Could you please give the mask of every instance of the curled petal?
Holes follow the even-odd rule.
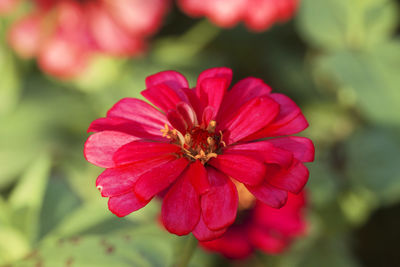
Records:
[[[224,67],[216,67],[218,68],[214,68],[208,69],[202,72],[199,76],[197,80],[197,84],[196,86],[197,90],[199,90],[203,81],[208,78],[222,78],[226,79],[228,85],[231,83],[233,74],[231,69]]]

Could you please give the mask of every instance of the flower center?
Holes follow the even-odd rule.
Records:
[[[211,120],[209,124],[206,128],[202,126],[194,126],[186,130],[185,135],[174,129],[170,130],[166,124],[165,128],[161,130],[164,136],[171,140],[172,142],[180,145],[182,149],[182,153],[181,155],[193,161],[200,160],[203,165],[212,158],[216,158],[218,154],[220,154],[222,147],[226,146],[223,140],[223,136],[221,131],[215,134],[216,122]]]

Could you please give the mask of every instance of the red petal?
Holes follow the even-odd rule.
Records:
[[[178,152],[182,149],[178,146],[173,144],[165,143],[148,142],[138,141],[134,141],[123,146],[115,152],[113,159],[115,163],[119,165],[130,164],[158,157],[169,154],[173,154]]]
[[[149,127],[145,124],[140,124],[140,123],[123,118],[115,117],[109,117],[105,118],[100,118],[93,121],[90,125],[88,131],[89,132],[113,131],[125,133],[136,137],[142,139],[147,139],[157,141],[167,141],[168,139],[162,136],[160,129],[164,128],[164,126],[157,128],[153,128]]]
[[[309,171],[304,165],[304,164],[297,160],[294,160],[292,165],[289,169],[285,169],[272,165],[268,165],[267,172],[268,172],[267,179],[266,177],[267,182],[275,187],[297,194],[303,189],[308,180],[309,175]]]
[[[271,207],[276,208],[280,208],[285,205],[286,201],[287,201],[288,195],[286,191],[282,190],[279,189],[272,186],[266,182],[262,184],[263,185],[251,187],[253,186],[246,186],[249,191],[260,201]]]
[[[270,254],[277,254],[283,252],[285,248],[289,245],[289,240],[283,236],[282,236],[278,234],[273,235],[270,230],[259,228],[261,227],[254,227],[253,229],[252,227],[249,234],[253,244],[255,246],[261,250]]]
[[[267,97],[260,97],[250,101],[243,105],[230,122],[225,123],[227,124],[222,123],[219,127],[220,130],[226,130],[228,134],[226,139],[226,143],[229,144],[236,142],[256,132],[264,127],[269,123],[275,118],[279,111],[279,105],[274,101]]]
[[[210,184],[208,178],[208,174],[206,170],[203,165],[203,164],[199,163],[201,162],[197,160],[195,162],[190,164],[188,172],[190,172],[190,180],[193,186],[198,194],[201,195],[209,191],[210,187]]]
[[[132,190],[135,183],[142,174],[166,162],[174,160],[176,158],[173,156],[165,156],[136,164],[122,167],[112,168],[107,169],[100,174],[96,181],[96,187],[100,190],[102,197],[107,197],[119,195],[124,194]]]
[[[267,85],[260,79],[251,77],[242,80],[237,83],[226,93],[222,103],[220,109],[218,116],[218,121],[222,121],[229,120],[230,116],[235,114],[236,111],[243,105],[254,98],[264,96],[268,96],[271,90],[271,88]]]
[[[238,205],[238,194],[235,186],[228,177],[227,177],[222,173],[212,168],[207,168],[208,176],[211,187],[209,191],[201,197],[201,204],[203,219],[209,229],[214,230],[218,230],[227,227],[233,223],[236,217]]]
[[[173,185],[164,198],[162,206],[162,221],[167,230],[178,235],[185,235],[191,232],[199,222],[201,212],[200,207],[200,201],[199,196],[196,192],[190,181],[192,173],[188,168],[181,176],[177,182]]]
[[[243,259],[249,256],[253,250],[253,247],[248,238],[247,231],[247,227],[241,225],[237,227],[230,227],[227,231],[223,236],[217,239],[205,242],[201,242],[201,246],[206,248],[206,249],[218,252],[224,255],[225,257],[233,259]]]
[[[133,192],[129,192],[129,193],[123,195],[112,197],[111,196],[108,202],[108,206],[110,211],[119,217],[122,217],[127,215],[147,205],[147,203],[151,200],[145,201],[143,201],[138,198],[137,197]]]
[[[204,71],[199,75],[196,86],[197,90],[199,90],[203,81],[208,78],[224,78],[228,81],[228,85],[231,83],[233,74],[231,69],[224,67],[219,67],[215,68],[211,68]]]
[[[160,134],[160,129],[164,128],[164,124],[168,124],[168,121],[164,114],[159,111],[147,103],[141,100],[133,98],[124,98],[117,102],[107,113],[107,117],[115,117],[124,118],[138,123],[147,131],[155,135]]]
[[[137,137],[127,134],[119,132],[108,131],[104,131],[98,133],[92,134],[87,140],[84,147],[84,155],[87,161],[91,163],[100,167],[107,168],[111,168],[116,166],[113,160],[113,156],[116,151],[122,146],[130,142],[138,139]]]
[[[174,128],[183,134],[185,134],[188,127],[185,120],[181,114],[176,110],[174,109],[170,109],[167,113],[167,117],[170,123],[173,127]]]
[[[151,199],[154,195],[167,188],[170,184],[174,182],[178,176],[179,176],[189,163],[187,159],[181,158],[176,160],[169,162],[154,168],[142,175],[135,184],[134,191],[137,195],[139,197],[145,200]]]
[[[204,106],[212,106],[215,110],[217,112],[219,108],[226,91],[229,85],[231,79],[225,78],[206,78],[201,82],[200,87],[201,88],[197,88],[198,97],[203,105]]]
[[[314,161],[315,149],[313,144],[311,140],[307,138],[303,137],[293,136],[289,136],[291,137],[286,137],[271,139],[267,141],[275,146],[275,147],[283,149],[292,152],[295,158],[300,161],[303,162],[310,162]]]
[[[256,160],[252,158],[240,155],[234,154],[224,154],[220,155],[216,158],[211,159],[209,162],[210,165],[216,168],[240,182],[250,185],[257,185],[261,183],[265,179],[266,173],[266,168],[265,164],[260,161]]]
[[[209,241],[220,237],[226,232],[227,228],[225,228],[218,230],[214,231],[209,229],[204,222],[204,221],[201,215],[200,218],[199,222],[196,227],[193,231],[193,235],[200,241]]]
[[[158,84],[154,86],[146,89],[147,90],[142,91],[141,94],[152,103],[156,106],[158,107],[165,112],[166,112],[171,109],[175,109],[177,104],[183,100],[176,94],[176,93],[173,89],[169,87],[165,84]]]
[[[293,156],[291,152],[275,147],[274,145],[268,142],[269,141],[262,141],[250,143],[238,144],[229,147],[224,150],[224,154],[239,154],[250,157],[256,159],[262,159],[266,163],[274,163],[282,166],[288,168],[292,162]]]
[[[279,113],[273,121],[269,125],[257,132],[246,138],[246,140],[251,140],[268,137],[275,136],[285,135],[289,135],[297,133],[303,130],[308,127],[308,124],[302,113],[300,109],[291,99],[284,95],[280,94],[271,94],[270,97],[279,104]]]
[[[179,113],[183,118],[187,126],[187,127],[191,128],[193,125],[197,125],[198,123],[197,116],[195,112],[192,107],[188,104],[184,102],[179,102],[181,103],[178,103],[176,108]]]
[[[186,79],[183,75],[178,72],[174,71],[163,71],[158,73],[157,73],[147,77],[146,80],[146,87],[149,88],[155,86],[159,84],[165,84],[169,87],[173,89],[189,88],[189,85]]]

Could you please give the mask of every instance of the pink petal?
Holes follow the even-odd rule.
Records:
[[[164,125],[169,123],[166,116],[156,109],[147,103],[141,100],[133,98],[123,98],[114,105],[107,113],[107,117],[115,117],[124,118],[135,122],[142,126],[144,130],[152,134],[157,135],[161,135],[160,129],[164,128]]]
[[[142,161],[147,160],[165,155],[172,155],[178,152],[182,149],[177,145],[166,143],[147,142],[141,141],[135,141],[124,145],[116,151],[113,157],[114,162],[118,165],[131,164]]]
[[[310,162],[314,161],[315,149],[313,144],[311,140],[307,138],[303,137],[295,136],[289,136],[291,137],[286,137],[270,139],[267,141],[272,144],[276,147],[292,152],[296,159],[302,162]]]
[[[182,174],[178,181],[173,185],[166,195],[163,201],[161,215],[163,224],[169,232],[179,235],[185,235],[191,232],[199,222],[201,212],[200,207],[200,199],[190,180],[193,173],[188,169],[182,173]]]
[[[218,114],[218,121],[222,121],[229,120],[230,115],[234,115],[237,110],[246,103],[254,98],[264,96],[268,96],[271,90],[271,88],[267,85],[260,79],[251,77],[249,77],[240,81],[233,86],[231,90],[226,93],[221,105],[220,110]]]
[[[300,109],[291,99],[284,95],[280,94],[271,94],[270,97],[279,104],[279,113],[273,121],[269,125],[257,132],[246,138],[246,140],[253,140],[267,137],[285,135],[289,135],[297,133],[303,130],[308,127],[308,124],[302,113]]]
[[[279,189],[272,186],[266,182],[265,181],[262,185],[256,186],[246,186],[249,191],[260,201],[271,207],[276,208],[280,208],[285,205],[286,201],[287,201],[288,195],[286,191],[282,190]]]
[[[228,122],[219,126],[219,130],[220,129],[227,132],[226,144],[231,144],[240,140],[256,132],[264,127],[269,123],[275,118],[279,111],[279,105],[274,101],[267,97],[260,97],[252,100],[243,105],[230,122]]]
[[[203,79],[200,85],[200,88],[197,88],[197,92],[201,103],[205,106],[210,106],[214,108],[216,112],[217,112],[227,89],[231,80],[231,77],[229,80],[226,78],[207,78]]]
[[[210,230],[204,222],[203,218],[201,215],[200,218],[199,222],[193,231],[193,235],[200,241],[209,241],[220,237],[226,232],[227,228],[223,228],[219,230]]]
[[[292,165],[289,169],[285,169],[272,165],[268,165],[267,172],[268,174],[266,179],[268,183],[280,189],[286,190],[296,194],[300,192],[304,187],[308,180],[309,175],[309,171],[304,165],[304,164],[297,160],[294,160]]]
[[[164,84],[173,89],[189,88],[189,85],[186,79],[183,75],[178,72],[174,71],[164,71],[157,73],[147,77],[146,80],[146,87],[148,88],[153,87],[159,84]]]
[[[199,90],[203,81],[208,78],[225,78],[227,81],[229,86],[230,82],[231,84],[233,74],[231,69],[224,67],[218,67],[216,68],[211,68],[204,71],[199,75],[196,86],[197,90]]]
[[[100,118],[93,121],[88,128],[88,132],[114,131],[119,132],[125,133],[136,137],[142,139],[147,139],[157,141],[168,141],[167,137],[162,137],[161,129],[165,127],[155,128],[148,127],[145,123],[144,125],[137,122],[122,118],[116,117],[107,117],[105,118]]]
[[[102,51],[113,55],[124,56],[129,56],[141,53],[145,48],[144,39],[137,36],[127,34],[126,30],[119,26],[106,9],[106,8],[96,1],[95,2],[91,1],[90,3],[87,3],[86,14],[89,23],[90,35],[94,38],[96,43]]]
[[[116,151],[122,146],[139,138],[125,133],[110,131],[103,131],[91,135],[87,140],[84,147],[84,155],[87,161],[91,163],[100,167],[107,168],[111,168],[116,166],[113,160],[113,156]]]
[[[119,217],[123,217],[137,210],[138,210],[147,205],[147,204],[150,200],[146,201],[143,201],[138,198],[137,197],[134,193],[135,192],[130,192],[123,195],[111,197],[110,198],[108,202],[108,206],[110,211]]]
[[[216,158],[211,159],[209,162],[210,165],[218,169],[227,175],[245,184],[252,185],[257,185],[261,183],[265,178],[266,174],[266,168],[265,164],[261,161],[256,160],[252,158],[241,155],[233,154],[224,154],[220,155]]]
[[[158,193],[167,188],[170,184],[174,182],[178,176],[179,176],[189,163],[187,159],[181,158],[176,160],[169,162],[154,168],[142,175],[135,184],[134,191],[137,195],[139,197],[144,200],[148,200]]]
[[[107,197],[119,195],[124,194],[132,190],[135,183],[142,174],[152,169],[153,168],[177,158],[174,156],[166,156],[149,160],[139,163],[131,165],[114,168],[107,169],[100,174],[96,181],[96,187],[100,190],[102,197]]]
[[[202,195],[206,193],[210,190],[210,184],[208,178],[208,174],[203,164],[198,160],[194,161],[196,162],[190,164],[188,172],[190,177],[190,180],[194,188],[198,194],[198,195]]]
[[[276,147],[272,144],[267,141],[261,141],[250,143],[238,144],[227,147],[224,151],[224,154],[239,154],[250,157],[256,159],[262,159],[266,163],[274,163],[282,166],[288,168],[292,162],[293,156],[291,152]]]
[[[165,84],[158,84],[154,86],[146,89],[147,90],[142,91],[141,94],[152,103],[156,106],[158,107],[165,112],[166,112],[171,109],[175,109],[177,104],[182,101],[180,97],[178,96],[174,90]]]
[[[219,230],[227,227],[233,223],[236,217],[238,205],[238,194],[235,186],[228,177],[212,168],[207,168],[208,176],[211,187],[209,191],[201,197],[201,204],[203,219],[208,228],[212,230]]]
[[[202,116],[202,125],[206,127],[209,125],[210,121],[214,119],[216,114],[214,107],[208,106],[204,109]]]

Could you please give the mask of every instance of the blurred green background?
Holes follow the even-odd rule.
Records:
[[[309,165],[311,174],[307,189],[309,196],[307,219],[309,223],[308,235],[296,241],[287,252],[278,256],[271,256],[259,253],[246,262],[229,262],[216,255],[197,250],[190,266],[333,266],[400,266],[399,244],[400,234],[400,56],[399,0],[303,0],[297,16],[289,23],[278,25],[263,33],[251,33],[242,26],[231,29],[221,29],[202,19],[195,20],[185,16],[174,6],[160,31],[153,39],[148,54],[140,58],[125,60],[99,57],[84,77],[76,81],[62,82],[43,74],[33,61],[23,61],[12,52],[5,42],[7,29],[16,17],[4,16],[0,20],[0,266],[171,266],[186,237],[176,237],[161,230],[157,222],[159,203],[153,203],[147,207],[124,218],[117,218],[107,210],[107,200],[101,198],[94,184],[97,176],[101,171],[84,160],[82,151],[87,128],[92,120],[102,116],[115,102],[124,97],[140,97],[139,92],[145,88],[144,77],[162,70],[173,69],[185,74],[193,86],[199,73],[208,67],[225,66],[234,69],[234,82],[248,76],[260,77],[277,92],[283,93],[295,100],[302,109],[311,125],[302,135],[312,138],[316,146],[316,161]]]

